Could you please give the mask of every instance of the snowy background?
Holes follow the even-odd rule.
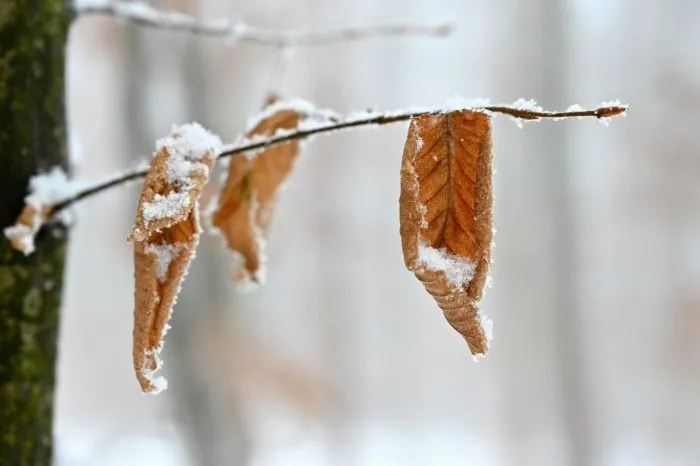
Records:
[[[139,187],[116,189],[81,204],[81,220],[72,233],[62,323],[57,422],[58,462],[61,466],[169,465],[514,466],[700,465],[700,158],[697,131],[700,121],[699,3],[680,0],[534,0],[530,1],[402,0],[164,0],[151,3],[199,15],[242,19],[265,28],[316,30],[396,21],[453,22],[459,27],[449,39],[395,38],[296,50],[283,73],[275,49],[251,45],[226,46],[221,40],[132,26],[109,18],[83,18],[74,25],[69,50],[69,117],[77,177],[89,180],[141,162],[173,124],[197,120],[229,141],[235,138],[272,86],[286,97],[300,97],[343,111],[440,104],[456,94],[499,102],[534,97],[546,108],[563,109],[574,103],[590,106],[615,98],[631,104],[633,113],[606,128],[595,121],[547,122],[519,129],[506,118],[497,118],[494,130],[496,235],[494,282],[482,305],[494,322],[494,339],[489,358],[475,365],[461,337],[449,327],[433,300],[403,264],[398,233],[399,166],[406,124],[321,137],[308,144],[274,216],[267,286],[256,294],[237,295],[230,286],[227,263],[216,238],[204,238],[177,306],[164,357],[170,389],[156,397],[142,395],[131,368],[132,253],[126,239]]]

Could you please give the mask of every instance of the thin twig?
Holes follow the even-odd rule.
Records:
[[[218,154],[217,159],[221,159],[263,149],[272,146],[296,140],[302,140],[318,134],[357,127],[376,125],[384,125],[408,120],[412,118],[431,114],[444,113],[444,109],[410,112],[402,112],[378,114],[370,114],[365,117],[354,118],[343,121],[335,121],[289,132],[285,132],[268,137],[245,142],[226,149]],[[556,112],[513,107],[497,105],[498,106],[484,106],[469,109],[505,114],[515,118],[528,120],[547,119],[560,119],[582,117],[594,117],[600,119],[615,117],[626,112],[628,107],[621,105],[606,106],[593,109]],[[92,186],[57,204],[53,212],[55,214],[75,203],[118,185],[144,177],[147,173],[147,169],[138,169],[132,172],[120,175]]]
[[[129,1],[112,4],[88,4],[77,7],[78,16],[98,15],[111,16],[148,27],[184,31],[206,36],[223,37],[235,42],[248,43],[282,48],[293,47],[323,46],[341,42],[355,41],[394,36],[422,36],[443,37],[448,35],[454,30],[451,24],[430,25],[416,24],[391,24],[365,27],[345,28],[336,30],[312,32],[282,32],[266,30],[248,25],[242,22],[234,22],[224,19],[199,19],[181,12],[158,10],[145,3],[138,1]]]

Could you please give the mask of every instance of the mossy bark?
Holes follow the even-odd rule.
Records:
[[[28,257],[11,250],[8,240],[0,237],[0,465],[49,465],[52,460],[52,436],[56,354],[65,244],[65,232],[54,229],[42,232],[36,242],[36,251]],[[2,162],[0,170],[0,226],[10,226],[22,208],[28,182],[31,175],[58,165],[65,166],[67,161],[64,101],[64,68],[67,33],[72,13],[67,0],[0,0],[0,155]]]

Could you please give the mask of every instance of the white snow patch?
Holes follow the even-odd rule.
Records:
[[[190,175],[192,173],[196,171],[200,171],[207,175],[209,170],[207,166],[198,162],[193,162],[183,157],[170,157],[166,165],[166,174],[168,178],[168,181],[175,182],[181,181],[187,179]]]
[[[79,192],[82,187],[82,183],[69,180],[68,176],[61,167],[54,167],[51,171],[41,174],[33,176],[30,180],[29,185],[30,194],[25,198],[25,202],[38,208],[53,205],[70,198]]]
[[[449,283],[456,287],[460,287],[468,283],[472,279],[475,269],[475,265],[471,260],[453,255],[442,249],[437,249],[419,241],[418,248],[418,255],[417,262],[432,271],[443,271]]]
[[[152,384],[155,388],[149,393],[156,395],[160,393],[168,388],[168,383],[166,378],[162,376],[158,376],[149,379]]]
[[[146,247],[146,252],[156,256],[156,271],[158,280],[162,283],[166,278],[170,264],[177,254],[185,247],[185,243],[166,244],[151,244]]]
[[[191,200],[188,192],[182,192],[176,191],[164,195],[156,194],[152,202],[145,202],[142,209],[144,221],[148,223],[154,220],[173,217],[179,213],[185,211],[189,211]]]
[[[35,229],[23,224],[19,224],[4,228],[3,232],[7,239],[15,238],[16,241],[20,244],[22,252],[27,256],[34,252],[35,248],[34,241],[38,228]],[[36,223],[38,216],[34,216],[34,223]]]
[[[475,302],[474,305],[477,310],[477,316],[479,320],[480,325],[483,330],[486,342],[487,349],[490,348],[490,344],[493,339],[493,321],[489,317],[485,315],[481,309],[481,302]],[[487,282],[486,287],[490,286],[490,278],[491,277],[487,276]],[[485,357],[482,355],[475,355],[474,360],[478,362],[477,356]]]
[[[178,125],[174,125],[170,135],[156,141],[156,151],[163,149],[167,150],[171,158],[182,158],[194,160],[199,160],[207,156],[216,155],[223,144],[220,138],[202,127],[199,123],[194,122],[176,126]]]
[[[303,121],[305,125],[305,129],[311,129],[316,126],[325,124],[331,121],[340,119],[340,115],[336,111],[325,108],[319,108],[309,101],[298,98],[293,99],[277,101],[263,109],[262,111],[252,116],[248,119],[246,132],[250,131],[256,127],[260,122],[283,110],[293,110],[301,116],[299,126]]]
[[[153,385],[154,389],[148,393],[153,395],[157,395],[168,388],[168,383],[166,378],[162,376],[155,376],[155,373],[161,369],[162,365],[162,361],[158,356],[159,351],[150,351],[148,350],[145,352],[146,360],[150,360],[152,357],[156,362],[156,367],[153,371],[145,367],[145,366],[141,368],[141,374]]]
[[[516,101],[510,104],[501,104],[504,106],[524,111],[541,112],[545,110],[542,107],[538,105],[537,101],[533,99],[518,98]],[[540,120],[539,118],[531,119],[525,119],[510,115],[508,115],[509,119],[514,122],[519,129],[523,129],[525,122],[535,122]]]
[[[480,323],[484,331],[485,335],[488,343],[493,340],[493,323],[491,319],[485,315],[480,311],[479,312]]]
[[[512,108],[529,111],[542,112],[543,108],[539,105],[535,99],[519,98],[509,106]]]
[[[604,101],[600,103],[598,107],[621,107],[628,108],[628,105],[622,103],[619,99],[615,99],[615,100]]]
[[[455,94],[450,98],[446,102],[442,110],[447,111],[451,111],[469,109],[476,109],[491,105],[490,104],[490,99],[477,97],[468,99],[461,96]]]
[[[493,324],[492,320],[485,315],[481,310],[478,310],[478,316],[481,328],[483,329],[486,340],[487,349],[490,348],[490,343],[493,339]],[[477,353],[472,356],[473,362],[478,363],[486,357],[486,355],[481,353]],[[478,308],[479,303],[475,303],[476,307]]]

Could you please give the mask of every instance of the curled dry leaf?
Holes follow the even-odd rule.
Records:
[[[221,144],[220,140],[197,124],[193,123],[174,128],[170,136],[158,141],[157,148],[144,183],[137,207],[136,220],[129,237],[134,246],[135,280],[135,297],[133,343],[133,361],[137,377],[144,392],[158,392],[167,387],[166,379],[153,376],[161,364],[158,355],[161,350],[170,315],[182,282],[199,240],[200,230],[198,211],[198,199],[207,180]]]
[[[484,112],[463,110],[447,113],[439,113],[415,117],[411,121],[402,159],[400,207],[400,228],[405,264],[423,284],[439,305],[449,323],[465,338],[472,353],[484,355],[488,350],[491,322],[480,313],[479,304],[488,276],[492,238],[492,169],[490,117]]]
[[[55,210],[55,206],[60,202],[73,195],[81,185],[69,179],[65,171],[60,167],[55,167],[49,171],[32,176],[29,181],[28,194],[24,200],[24,206],[14,225],[4,229],[4,234],[11,241],[12,247],[28,256],[34,251],[35,246],[34,241],[37,234],[44,224],[48,222]],[[58,220],[66,224],[68,219],[64,216]]]
[[[279,188],[291,171],[296,157],[299,151],[299,141],[286,143],[266,148],[254,157],[234,157],[230,162],[227,179],[222,189],[211,218],[212,226],[218,230],[229,248],[238,257],[233,274],[234,282],[241,285],[263,284],[265,277],[265,247],[271,215]],[[273,135],[280,130],[290,130],[296,128],[299,123],[301,115],[298,109],[280,106],[277,110],[270,106],[263,116],[245,136],[249,139]],[[273,104],[275,99],[271,99],[268,103]]]
[[[20,214],[13,226],[4,229],[4,233],[11,243],[13,248],[27,255],[31,254],[34,250],[34,239],[39,230],[53,210],[53,206],[45,206],[29,203],[27,203]]]

